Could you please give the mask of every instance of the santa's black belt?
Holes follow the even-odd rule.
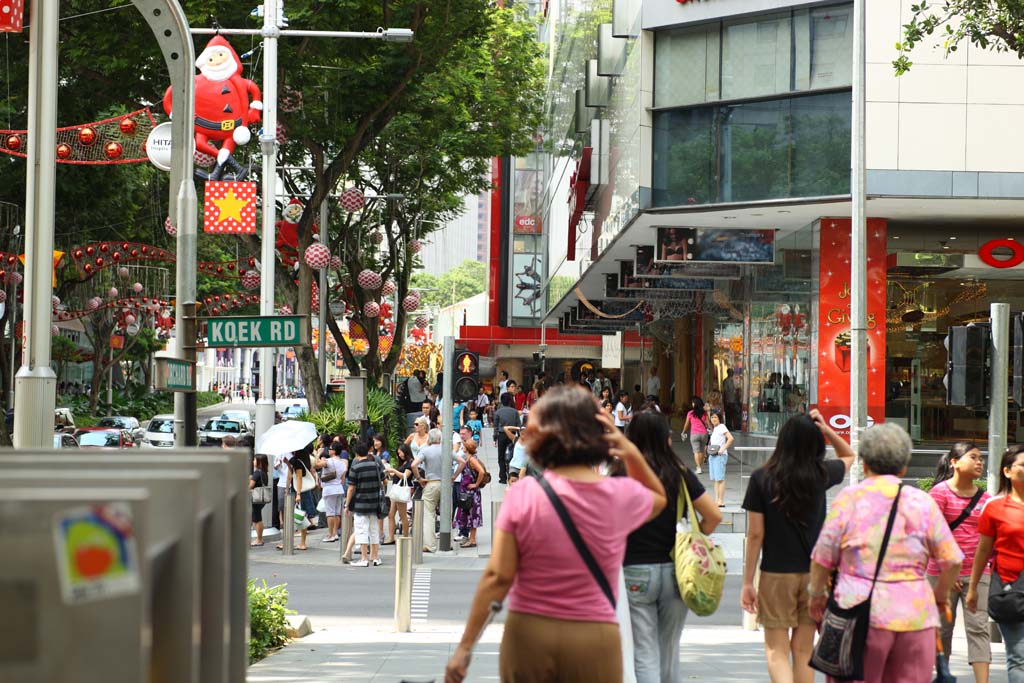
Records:
[[[242,119],[214,121],[197,116],[195,118],[195,125],[208,130],[225,131],[231,131],[243,124]]]

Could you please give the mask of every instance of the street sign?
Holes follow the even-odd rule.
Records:
[[[206,343],[211,348],[227,347],[281,347],[302,346],[309,343],[304,316],[240,316],[238,317],[213,317],[202,319],[207,323],[206,334]]]
[[[195,362],[167,357],[154,357],[155,369],[153,381],[155,390],[190,392],[196,391]]]

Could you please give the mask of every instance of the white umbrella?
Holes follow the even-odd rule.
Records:
[[[271,456],[275,456],[300,450],[316,439],[318,435],[316,428],[312,423],[295,420],[291,420],[274,425],[256,440],[255,453]]]

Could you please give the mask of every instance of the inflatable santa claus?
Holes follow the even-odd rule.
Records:
[[[296,198],[291,198],[289,202],[282,210],[282,220],[276,222],[276,240],[275,245],[279,253],[281,262],[288,267],[297,264],[298,254],[298,232],[297,228],[304,209],[303,203]],[[318,227],[315,223],[312,228],[314,237],[318,235]]]
[[[218,35],[210,40],[195,62],[200,72],[195,78],[195,142],[197,152],[216,157],[216,167],[207,177],[203,171],[196,171],[203,179],[220,180],[226,169],[230,169],[235,180],[243,179],[247,171],[232,158],[236,145],[246,145],[252,137],[248,125],[259,122],[262,109],[261,95],[258,85],[242,76],[243,67],[239,56],[225,39]],[[163,102],[165,112],[170,116],[172,109],[172,89],[168,87]],[[213,145],[211,141],[218,141],[219,148]]]

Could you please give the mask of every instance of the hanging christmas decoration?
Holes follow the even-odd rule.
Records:
[[[282,264],[289,266],[294,265],[298,258],[298,234],[297,227],[305,207],[297,198],[291,198],[288,203],[282,210],[282,220],[276,222],[275,241],[275,246],[279,254]],[[314,223],[312,230],[314,236],[318,236],[318,226]]]
[[[349,212],[353,212],[361,210],[365,205],[365,197],[362,191],[356,188],[349,188],[340,193],[339,199],[339,203],[342,209]]]
[[[302,107],[302,93],[294,88],[288,87],[283,87],[279,99],[279,108],[282,112],[289,113],[293,113],[299,111]]]
[[[402,306],[405,311],[410,312],[417,310],[420,304],[420,300],[421,298],[419,292],[413,291],[406,295],[402,302]]]
[[[330,265],[331,269],[336,270],[341,269],[343,264],[340,256],[332,256],[330,260]]]
[[[292,315],[292,309],[289,304],[285,304],[280,307],[279,311],[281,315]]]
[[[325,245],[318,243],[313,243],[305,250],[304,259],[308,266],[316,270],[321,270],[329,265],[331,256],[329,248]]]
[[[420,240],[416,239],[418,240],[413,240],[409,243],[409,247],[413,254],[417,254],[421,252],[423,246]]]
[[[280,145],[284,145],[288,141],[287,132],[287,128],[282,122],[278,122],[276,126],[276,136],[275,134],[276,142]]]
[[[117,288],[113,287],[111,287],[108,292],[108,296],[111,298],[115,298],[118,296],[118,292]]]
[[[164,228],[167,234],[173,237],[177,235],[177,230],[176,226],[172,224],[169,216],[165,218],[164,224]]]
[[[136,322],[136,316],[131,314],[127,314],[124,318],[125,323],[129,325],[130,325]]]
[[[360,287],[367,290],[376,290],[382,288],[382,279],[381,275],[369,269],[365,269],[358,274],[357,281]]]
[[[58,162],[90,165],[120,163],[140,163],[148,160],[144,147],[147,137],[156,123],[149,109],[141,109],[132,113],[99,121],[58,128],[55,154]],[[5,141],[0,147],[0,152],[25,158],[29,142],[26,130],[12,130],[0,129],[0,140]],[[0,0],[0,8],[7,2],[12,0]],[[0,26],[5,15],[0,14]]]
[[[71,250],[71,257],[80,274],[90,275],[100,269],[125,262],[138,261],[175,261],[174,253],[155,246],[134,242],[121,242],[103,242],[80,246]],[[98,254],[109,254],[109,261]]]
[[[20,33],[23,29],[24,0],[0,0],[0,33]]]
[[[311,306],[312,310],[317,311],[319,310],[320,302],[319,293],[315,281],[312,286],[311,299]]]
[[[243,77],[243,66],[236,52],[224,37],[216,34],[207,44],[195,63],[200,72],[195,78],[195,148],[200,152],[216,157],[217,165],[211,173],[196,170],[196,176],[205,180],[220,180],[228,169],[235,180],[244,179],[248,170],[233,159],[236,145],[246,145],[251,139],[250,124],[259,123],[263,106],[259,87],[254,82]],[[172,89],[168,87],[163,100],[164,111],[170,115],[172,111]],[[219,148],[212,145],[213,140],[220,143]]]
[[[376,231],[371,234],[371,237],[374,243],[379,244],[383,242],[384,238],[384,234],[380,231]]]
[[[98,297],[94,297],[89,300],[88,305],[89,310],[92,311],[99,309],[102,304],[102,300]]]
[[[254,234],[256,230],[256,202],[257,184],[253,182],[211,181],[206,182],[204,194],[204,232],[213,233]]]
[[[254,290],[259,288],[261,284],[260,272],[253,270],[245,273],[241,278],[242,285],[248,290]]]
[[[429,321],[425,315],[418,315],[415,319],[414,323],[417,328],[421,329],[425,329],[429,326]]]
[[[139,282],[135,282],[132,286],[134,292],[137,293],[141,293],[144,289],[143,285]]]
[[[51,336],[56,337],[60,335],[60,328],[56,325],[52,325],[51,328]]]
[[[396,283],[393,280],[389,279],[384,282],[381,289],[381,293],[385,296],[390,296],[394,294],[397,289]]]
[[[0,289],[0,303],[4,303],[5,302],[7,298],[7,294],[5,290]]]

